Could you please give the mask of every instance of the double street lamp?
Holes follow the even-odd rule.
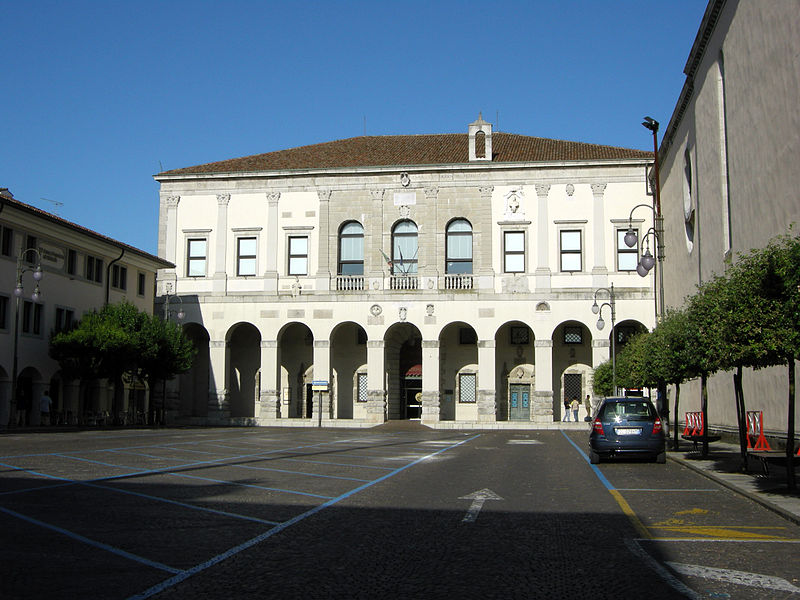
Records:
[[[36,285],[30,299],[35,303],[40,299],[41,295],[39,284],[43,277],[41,265],[42,256],[37,248],[22,248],[17,258],[16,277],[16,284],[13,292],[15,297],[14,345],[13,350],[12,383],[12,395],[14,407],[18,410],[19,395],[18,390],[18,361],[19,339],[19,320],[21,299],[24,293],[23,276],[25,272],[31,272]],[[32,251],[35,255],[35,259],[26,266],[25,256]]]
[[[594,302],[591,308],[592,312],[598,315],[598,320],[596,324],[598,330],[602,330],[605,326],[605,322],[602,316],[602,309],[607,306],[610,310],[611,324],[611,344],[612,366],[612,385],[613,393],[616,393],[616,359],[615,344],[616,334],[615,330],[616,312],[614,287],[613,282],[609,288],[600,288],[595,291],[594,296]],[[609,298],[608,302],[604,302],[598,305],[597,298],[597,294],[602,291],[608,293]]]

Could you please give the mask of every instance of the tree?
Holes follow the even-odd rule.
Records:
[[[612,381],[612,362],[609,360],[595,367],[593,377],[593,391],[596,396],[602,396],[600,397],[610,396],[614,393]]]
[[[114,381],[114,397],[112,408],[116,420],[124,401],[124,388],[122,378],[124,374],[149,378],[166,378],[189,369],[194,351],[190,341],[184,337],[179,327],[140,311],[129,303],[123,302],[118,304],[110,304],[85,316],[72,330],[55,334],[51,337],[49,353],[51,357],[58,361],[66,377],[87,379],[106,378]]]

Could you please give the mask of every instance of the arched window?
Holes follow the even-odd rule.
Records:
[[[415,223],[409,220],[404,220],[395,225],[392,231],[392,272],[395,275],[410,274],[417,274],[418,233],[418,229]]]
[[[448,224],[446,232],[446,274],[472,274],[473,268],[472,228],[470,223],[465,219],[455,219]]]
[[[364,230],[362,225],[357,222],[353,221],[345,224],[341,229],[339,235],[339,252],[338,275],[363,275],[364,271]]]

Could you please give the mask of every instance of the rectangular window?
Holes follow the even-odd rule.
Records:
[[[123,291],[127,289],[127,268],[116,264],[112,266],[112,287]]]
[[[24,257],[24,261],[32,265],[37,263],[40,260],[36,252],[32,252],[26,251],[29,250],[33,250],[37,249],[38,244],[38,240],[36,236],[31,235],[27,235],[26,240],[26,250]]]
[[[30,301],[25,300],[23,304],[22,319],[22,332],[37,335],[41,335],[42,325],[42,317],[43,305],[34,303]]]
[[[67,249],[66,268],[66,273],[69,275],[76,275],[77,252],[73,249]]]
[[[86,279],[98,283],[102,283],[103,279],[102,275],[103,273],[103,259],[96,257],[87,255],[86,260],[86,268],[85,275]]]
[[[9,302],[9,297],[0,295],[0,330],[8,330],[9,326],[8,322]]]
[[[628,247],[624,240],[627,230],[628,229],[617,229],[617,271],[634,271],[637,269],[638,261],[638,248],[636,244],[633,248]]]
[[[364,373],[358,373],[357,376],[357,402],[362,402],[366,403],[368,400],[368,392],[367,388],[368,378],[368,374]]]
[[[288,275],[308,275],[308,238],[305,236],[291,236],[289,239],[289,254]]]
[[[207,247],[207,239],[189,239],[187,242],[187,277],[204,277],[206,273]]]
[[[138,273],[137,284],[137,294],[140,296],[144,296],[145,294],[146,277],[144,273]]]
[[[582,328],[579,326],[564,326],[564,344],[582,344]]]
[[[514,231],[504,232],[504,262],[503,269],[505,273],[520,273],[525,271],[525,236],[524,232]]]
[[[257,241],[255,237],[242,237],[237,239],[237,276],[252,276],[256,275],[256,267]]]
[[[71,309],[61,307],[57,307],[55,313],[55,332],[68,331],[72,329],[74,324],[74,311]]]
[[[0,236],[0,253],[4,256],[12,256],[13,252],[13,231],[10,227],[2,226],[2,232]]]
[[[463,374],[459,375],[459,403],[476,403],[476,374],[472,373],[473,374]]]
[[[562,230],[560,233],[560,272],[578,272],[582,271],[582,251],[581,230]]]

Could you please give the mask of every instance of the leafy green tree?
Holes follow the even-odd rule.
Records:
[[[49,355],[59,362],[65,377],[89,379],[106,378],[114,383],[113,413],[116,419],[124,403],[123,375],[128,374],[149,379],[152,388],[153,380],[166,378],[190,369],[194,350],[190,341],[185,338],[178,326],[142,312],[128,302],[110,304],[85,316],[74,329],[52,335],[50,343]]]
[[[595,396],[602,396],[600,397],[612,396],[614,392],[612,381],[612,362],[609,360],[595,367],[594,371],[592,388]]]

